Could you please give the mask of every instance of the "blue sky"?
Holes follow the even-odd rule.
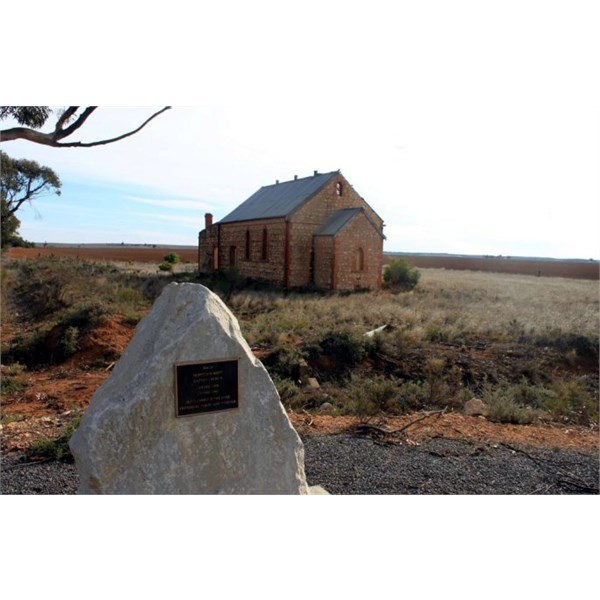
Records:
[[[72,139],[85,141],[115,135],[139,125],[158,105],[175,105],[133,137],[111,145],[89,149],[54,149],[19,141],[1,144],[10,156],[31,158],[55,169],[64,182],[61,197],[42,197],[20,211],[22,237],[38,242],[195,244],[206,210],[219,219],[264,185],[338,168],[386,222],[386,251],[600,258],[598,227],[600,220],[600,84],[596,72],[600,46],[591,3],[471,2],[374,3],[368,13],[352,3],[311,2],[288,14],[276,3],[258,0],[254,6],[226,1],[203,12],[202,25],[177,19],[177,33],[158,46],[149,32],[141,62],[134,63],[117,40],[85,58],[91,78],[64,78],[59,93],[39,94],[57,84],[52,73],[41,72],[28,93],[13,93],[12,104],[64,104],[83,97],[103,106]],[[72,41],[51,40],[57,54],[86,36],[76,30]],[[105,72],[109,60],[121,67]]]

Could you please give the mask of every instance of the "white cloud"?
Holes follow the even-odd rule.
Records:
[[[124,198],[136,203],[177,210],[197,211],[206,210],[210,210],[214,208],[214,205],[209,203],[195,200],[167,199],[152,199],[126,195]]]
[[[169,223],[176,224],[184,228],[199,231],[204,228],[204,222],[203,217],[196,217],[198,218],[182,215],[175,215],[168,213],[159,213],[137,212],[136,211],[128,213],[128,217],[134,217],[142,219],[147,223],[154,223],[158,224],[165,223]]]

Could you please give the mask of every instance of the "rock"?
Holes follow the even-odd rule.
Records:
[[[101,494],[309,494],[304,471],[304,447],[283,409],[276,390],[265,368],[253,355],[240,330],[237,320],[217,296],[201,285],[172,283],[165,288],[147,317],[138,324],[134,336],[109,378],[95,394],[70,444],[80,476],[79,493]],[[237,408],[176,418],[174,364],[229,359],[239,359],[238,367],[239,395]]]
[[[298,379],[303,380],[307,379],[309,376],[310,369],[305,359],[301,358],[298,362]]]
[[[320,387],[320,385],[317,379],[313,377],[309,377],[307,381],[308,387],[314,389],[319,389]]]
[[[464,407],[464,411],[465,415],[470,416],[476,416],[480,415],[484,416],[487,415],[487,406],[481,399],[473,398],[466,402]]]
[[[335,409],[334,408],[333,404],[329,402],[324,402],[324,403],[320,405],[319,410],[321,412],[331,412]]]

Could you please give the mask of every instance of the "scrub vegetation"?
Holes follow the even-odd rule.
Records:
[[[3,270],[2,340],[3,397],[23,396],[31,386],[23,375],[71,364],[76,359],[89,372],[106,369],[120,354],[113,347],[111,356],[95,356],[85,363],[81,352],[90,346],[89,337],[116,320],[132,334],[133,326],[142,318],[165,285],[172,281],[198,281],[220,294],[237,317],[247,341],[274,378],[284,405],[292,410],[318,411],[369,418],[379,414],[399,414],[420,410],[462,411],[466,402],[475,397],[485,402],[488,420],[520,424],[547,421],[593,425],[598,422],[598,357],[599,305],[597,281],[437,269],[420,269],[405,291],[389,290],[338,295],[314,292],[286,292],[236,278],[199,278],[193,273],[137,273],[117,268],[114,264],[54,257],[5,262]]]

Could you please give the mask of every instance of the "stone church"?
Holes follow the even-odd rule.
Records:
[[[337,290],[376,289],[381,287],[383,260],[384,221],[353,188],[339,171],[321,174],[315,171],[313,175],[262,187],[220,221],[213,224],[213,215],[205,214],[205,229],[199,233],[198,267],[201,274],[234,269],[243,276],[271,282],[286,288],[313,286],[320,289]]]

